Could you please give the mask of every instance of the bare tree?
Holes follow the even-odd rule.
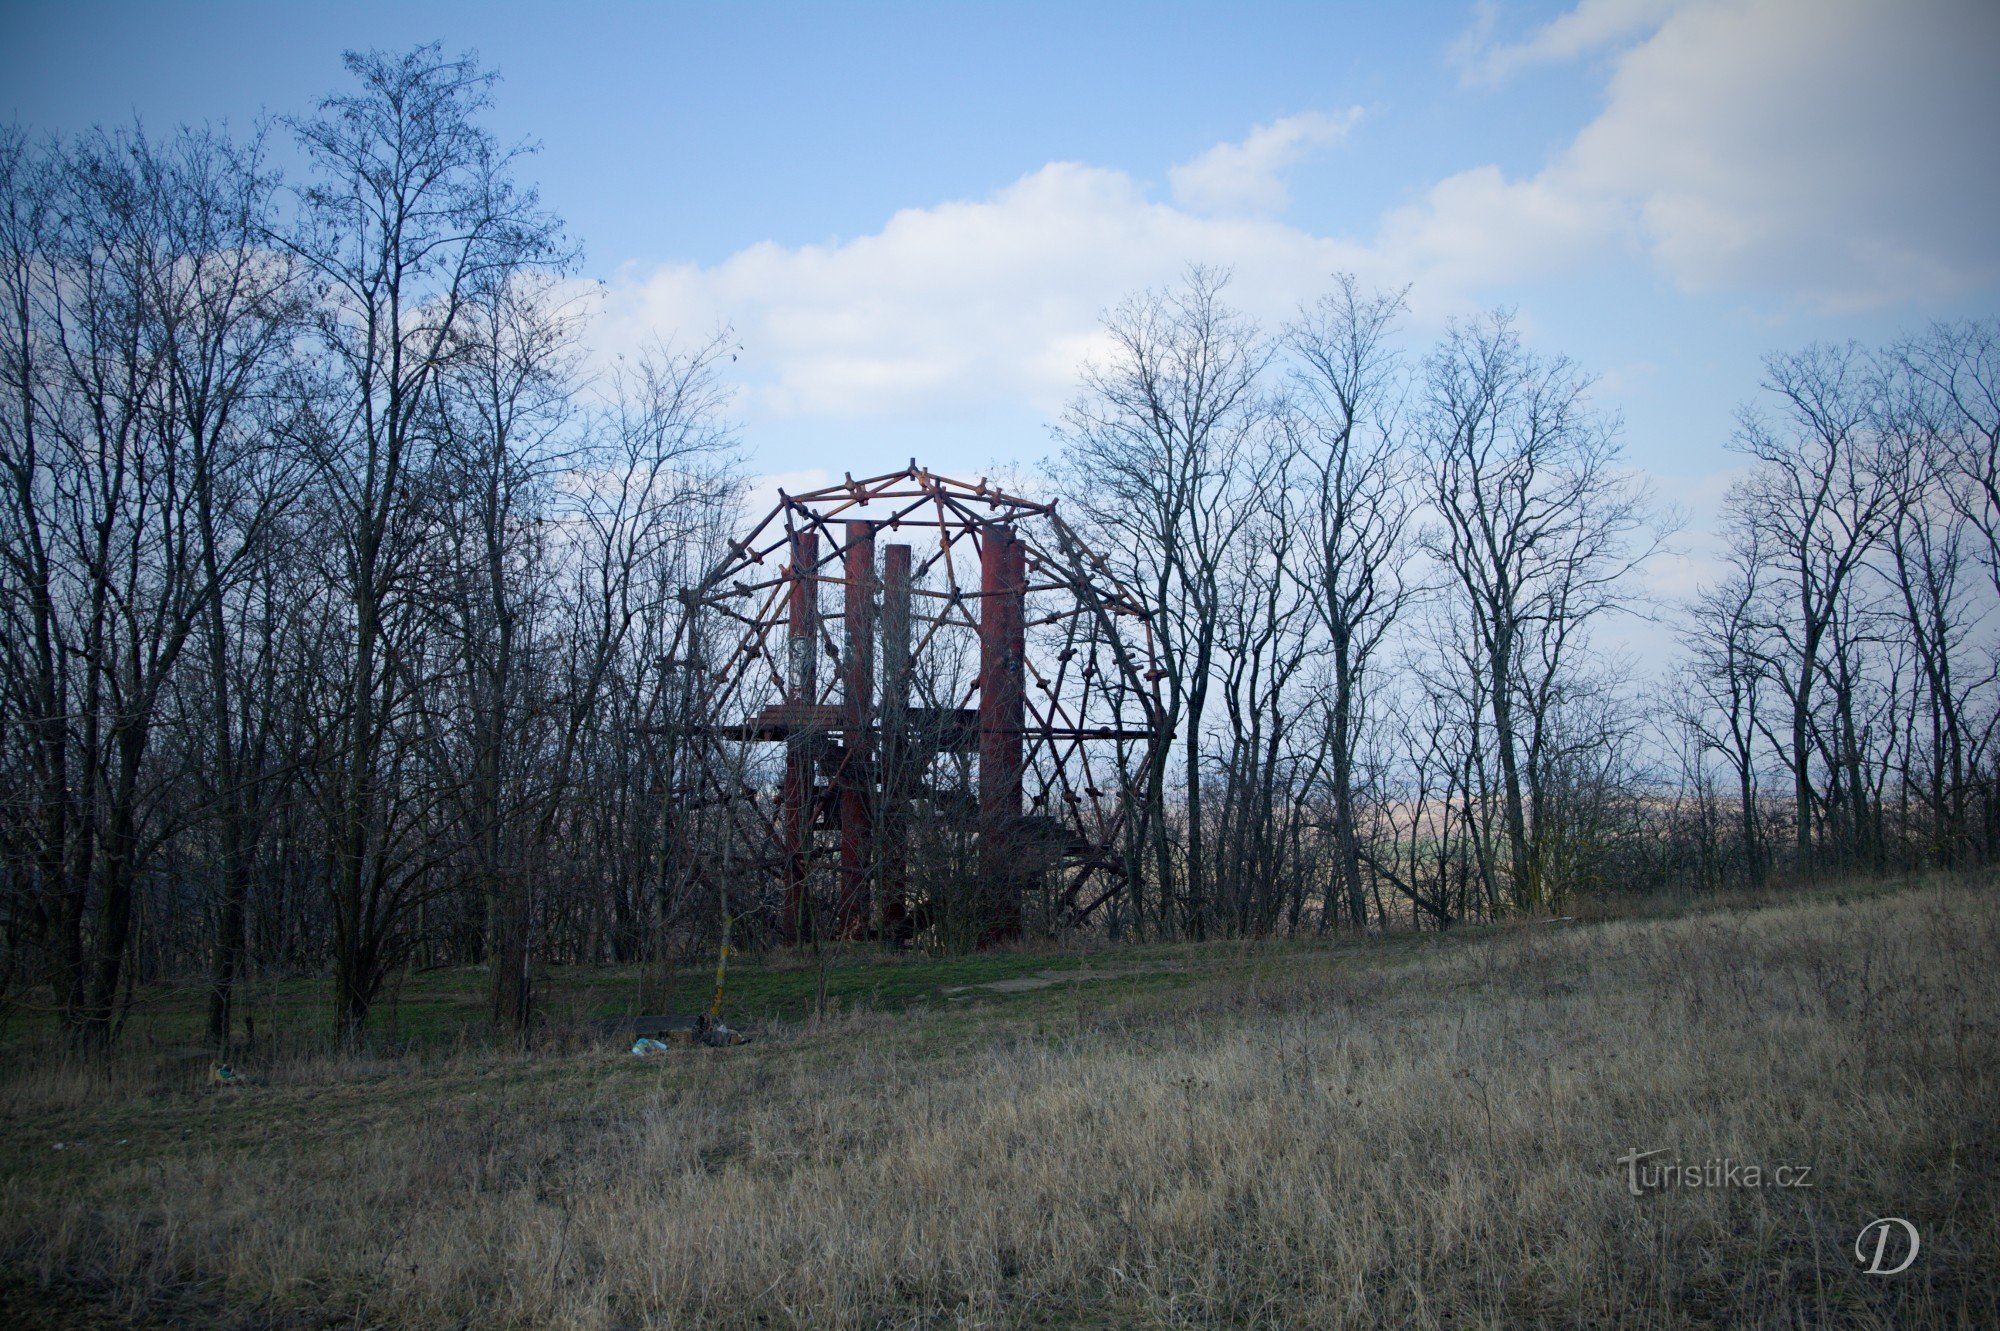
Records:
[[[1816,872],[1812,834],[1815,690],[1825,674],[1830,640],[1844,601],[1883,529],[1892,493],[1880,468],[1870,418],[1872,405],[1866,367],[1858,347],[1815,346],[1797,354],[1767,357],[1765,388],[1779,400],[1776,421],[1747,410],[1741,416],[1734,446],[1754,460],[1754,470],[1732,490],[1728,503],[1732,518],[1769,559],[1769,584],[1786,609],[1773,622],[1783,650],[1773,654],[1773,679],[1783,691],[1791,716],[1785,759],[1792,772],[1797,814],[1796,855],[1799,874],[1811,878]]]
[[[432,48],[349,58],[360,88],[294,125],[314,171],[291,222],[278,222],[259,144],[188,131],[156,143],[133,131],[32,147],[16,130],[0,134],[0,290],[6,309],[0,352],[0,866],[0,988],[33,970],[77,1032],[97,1045],[112,1037],[139,965],[207,970],[212,1038],[225,1049],[239,1024],[242,979],[260,963],[333,972],[340,1032],[352,1039],[401,959],[495,960],[495,1015],[514,1030],[526,1022],[528,966],[538,947],[588,957],[603,938],[638,947],[633,922],[600,928],[665,875],[674,752],[653,740],[683,609],[673,596],[727,539],[735,495],[718,340],[689,354],[660,348],[615,377],[611,407],[593,409],[566,361],[569,317],[556,309],[565,254],[554,223],[510,177],[517,159],[476,126],[492,79]]]
[[[1272,354],[1249,321],[1222,302],[1227,273],[1196,267],[1174,290],[1146,292],[1125,302],[1104,321],[1113,349],[1104,362],[1087,367],[1081,391],[1054,432],[1061,451],[1051,469],[1074,501],[1081,524],[1115,555],[1116,573],[1156,607],[1166,696],[1165,719],[1182,744],[1187,846],[1185,894],[1174,910],[1178,925],[1200,936],[1210,915],[1204,866],[1201,747],[1217,662],[1222,566],[1251,512],[1239,499],[1271,466],[1271,412],[1259,382]],[[1163,809],[1171,750],[1162,744],[1146,780],[1149,803]],[[1174,884],[1172,850],[1160,817],[1155,861],[1162,893]]]
[[[191,461],[195,538],[206,595],[202,619],[212,750],[193,766],[214,811],[222,865],[209,1005],[210,1038],[221,1049],[231,1037],[234,984],[242,967],[249,897],[265,785],[278,759],[249,733],[231,665],[237,652],[229,598],[239,582],[256,575],[266,544],[297,496],[302,474],[290,429],[293,403],[287,380],[294,339],[303,331],[304,303],[293,263],[262,243],[271,226],[276,179],[262,167],[260,138],[240,151],[213,135],[178,137],[160,154],[141,157],[146,193],[166,204],[159,219],[168,261],[156,268],[153,298],[161,323],[169,425],[185,437]]]
[[[62,1005],[75,1030],[95,1046],[109,1041],[131,933],[137,876],[173,824],[165,779],[152,760],[161,713],[185,652],[253,553],[284,500],[285,487],[258,425],[259,399],[285,346],[293,310],[285,268],[253,245],[271,188],[254,161],[210,133],[183,131],[158,144],[135,130],[53,145],[34,166],[17,140],[8,145],[9,199],[7,472],[11,483],[6,521],[9,700],[35,740],[43,803],[35,861],[49,895]]]
[[[1288,905],[1295,914],[1303,905],[1305,866],[1300,846],[1305,820],[1305,800],[1323,762],[1314,742],[1308,670],[1318,656],[1312,583],[1295,569],[1307,515],[1288,470],[1293,459],[1281,456],[1259,488],[1242,497],[1247,517],[1221,568],[1218,649],[1226,730],[1214,767],[1219,780],[1209,878],[1229,927],[1241,936],[1269,934]]]
[[[1922,675],[1930,770],[1923,777],[1944,863],[1956,863],[1972,850],[1972,798],[1984,786],[1987,808],[1993,807],[1992,780],[1980,776],[1982,762],[1991,753],[1994,721],[1990,708],[1983,721],[1975,716],[1974,699],[1992,686],[2000,661],[1990,651],[1981,659],[1975,632],[1990,625],[2000,594],[2000,328],[1989,321],[1939,325],[1892,348],[1885,359],[1887,434],[1901,462],[1892,469],[1895,494],[1887,538],[1891,571]],[[1977,562],[1986,569],[1991,597],[1976,595],[1965,581],[1965,565]]]
[[[50,307],[49,266],[59,215],[55,194],[58,165],[31,147],[18,127],[0,128],[0,257],[6,321],[0,372],[5,381],[5,411],[0,413],[0,450],[4,450],[6,506],[0,522],[5,624],[0,734],[8,745],[9,817],[5,847],[9,885],[9,975],[30,943],[42,949],[47,982],[56,998],[73,1009],[80,1006],[82,903],[74,888],[80,883],[79,836],[68,715],[68,664],[63,619],[58,606],[60,554],[49,508],[57,452],[48,363],[54,356],[46,323],[61,311]]]
[[[410,612],[407,584],[424,530],[419,500],[433,462],[435,390],[485,290],[565,262],[557,224],[511,176],[522,150],[504,150],[477,123],[494,79],[467,58],[447,59],[434,44],[401,56],[350,53],[345,61],[360,90],[324,100],[315,117],[292,122],[316,175],[300,195],[301,226],[284,240],[319,285],[319,329],[339,395],[328,405],[320,470],[344,552],[338,575],[349,603],[348,695],[330,808],[337,851],[332,889],[337,1019],[350,1038],[357,1033],[395,957],[401,923],[424,879],[408,860],[389,854],[397,813],[384,794],[386,746],[405,700],[410,666],[389,620]]]
[[[1293,360],[1293,410],[1284,420],[1303,459],[1301,515],[1313,536],[1302,553],[1331,658],[1326,757],[1336,858],[1351,928],[1362,929],[1367,916],[1359,838],[1356,778],[1371,664],[1421,586],[1408,572],[1418,485],[1413,456],[1397,436],[1401,390],[1398,359],[1388,342],[1407,293],[1364,295],[1352,275],[1342,274],[1335,290],[1304,311],[1284,337]]]
[[[1930,397],[1921,408],[1942,436],[1948,463],[1961,482],[1948,488],[1954,502],[1983,538],[1981,554],[1996,592],[2000,594],[2000,322],[1983,320],[1935,325],[1922,336],[1905,339],[1892,349],[1891,356],[1908,385]]]
[[[723,333],[686,349],[658,343],[613,372],[602,408],[594,413],[551,514],[562,539],[551,564],[559,602],[569,608],[555,622],[551,733],[538,755],[545,787],[531,832],[531,853],[546,872],[566,844],[565,830],[589,824],[578,802],[589,797],[587,775],[622,753],[638,788],[619,790],[623,822],[611,843],[629,847],[628,859],[615,871],[632,903],[643,880],[658,887],[665,916],[688,903],[665,899],[673,887],[691,882],[696,822],[679,816],[674,793],[688,788],[688,728],[706,719],[691,713],[694,676],[707,667],[705,644],[691,634],[687,607],[674,595],[718,560],[731,528],[740,489],[727,387],[719,374],[731,342]]]
[[[550,707],[537,637],[547,598],[551,493],[575,446],[571,433],[576,318],[535,274],[481,284],[456,328],[446,371],[433,380],[439,436],[435,588],[429,599],[444,635],[457,646],[457,705],[434,737],[441,763],[459,767],[450,787],[485,923],[492,1018],[504,1031],[524,1031],[530,1012],[528,951],[533,870],[524,855],[523,825],[547,796],[535,738]]]
[[[1505,311],[1453,328],[1425,363],[1420,427],[1437,521],[1425,545],[1449,572],[1475,630],[1488,692],[1515,904],[1529,910],[1549,905],[1538,826],[1539,765],[1549,733],[1547,721],[1591,622],[1621,602],[1631,570],[1658,547],[1660,536],[1639,540],[1651,521],[1644,487],[1618,468],[1617,426],[1588,405],[1588,381],[1565,360],[1540,358],[1523,347],[1511,315]]]
[[[1759,579],[1763,575],[1762,556],[1754,532],[1745,532],[1731,552],[1733,568],[1724,580],[1700,593],[1688,611],[1691,686],[1700,705],[1687,719],[1697,728],[1704,749],[1720,754],[1736,782],[1742,854],[1750,885],[1761,888],[1767,875],[1767,858],[1761,842],[1756,757],[1763,716],[1762,705],[1769,674],[1767,608]]]
[[[1949,474],[1936,433],[1904,403],[1891,403],[1886,437],[1893,442],[1888,459],[1890,499],[1883,535],[1883,563],[1900,621],[1894,632],[1910,649],[1917,668],[1909,690],[1911,723],[1922,717],[1926,733],[1909,740],[1928,752],[1928,771],[1919,772],[1915,761],[1904,765],[1904,786],[1918,785],[1928,812],[1931,853],[1944,865],[1964,860],[1969,738],[1964,710],[1967,699],[1961,674],[1965,661],[1965,640],[1974,615],[1965,595],[1967,523],[1951,504],[1945,488]]]

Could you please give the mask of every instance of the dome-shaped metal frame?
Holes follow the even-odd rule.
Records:
[[[909,938],[935,923],[936,889],[912,886],[912,839],[922,827],[953,827],[967,852],[957,917],[974,919],[968,941],[988,942],[1083,921],[1116,892],[1143,836],[1149,784],[1165,739],[1149,615],[1056,513],[1056,506],[938,475],[913,463],[901,471],[781,497],[776,507],[683,599],[689,608],[675,652],[685,702],[684,745],[669,811],[691,841],[697,819],[708,824],[704,856],[686,867],[698,879],[725,873],[741,896],[734,911],[763,919],[788,941],[813,936]]]

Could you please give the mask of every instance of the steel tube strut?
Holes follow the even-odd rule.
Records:
[[[842,666],[844,736],[837,781],[840,847],[839,937],[864,938],[871,924],[870,878],[874,870],[871,799],[874,777],[871,737],[874,646],[875,543],[873,526],[865,522],[845,523],[844,586],[845,651]]]
[[[783,932],[788,942],[800,941],[809,926],[807,888],[813,817],[813,794],[817,736],[800,731],[786,739],[786,761],[781,795],[784,881]],[[816,532],[807,531],[794,534],[789,568],[787,647],[788,652],[787,705],[809,707],[817,697],[818,622],[817,589],[818,540]]]
[[[908,791],[915,787],[917,774],[908,769],[913,759],[907,736],[911,682],[911,592],[912,548],[905,544],[889,544],[884,548],[880,621],[882,668],[879,770],[880,812],[876,834],[881,867],[878,890],[881,932],[888,938],[905,942],[908,934],[908,822],[904,807]]]
[[[1023,755],[1026,550],[1008,526],[989,522],[981,532],[981,570],[979,744],[980,875],[987,908],[984,942],[1020,936],[1022,920],[1022,882],[1015,842],[1021,816]]]

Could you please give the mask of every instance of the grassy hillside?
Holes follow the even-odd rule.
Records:
[[[529,1055],[462,1047],[448,1037],[481,1004],[476,973],[412,976],[386,1054],[340,1059],[303,1052],[321,1015],[311,988],[265,994],[245,1085],[210,1086],[193,1002],[168,994],[147,1006],[119,1063],[97,1072],[37,1059],[30,1025],[14,1024],[0,1105],[0,1320],[16,1325],[517,1326],[1741,1325],[2000,1325],[2000,900],[1991,884],[1938,883],[1671,917],[1537,925],[1360,944],[1217,945],[928,961],[843,957],[824,974],[831,1015],[814,1018],[822,975],[811,966],[746,966],[732,974],[731,1015],[759,1029],[755,1045],[642,1058],[588,1036],[588,1017],[693,1006],[712,977],[691,969],[666,993],[641,993],[632,971],[550,976],[561,1037]],[[1907,1273],[1867,1276],[1853,1256],[1861,1226],[1885,1214],[1915,1222],[1924,1247]],[[1724,1159],[1738,1170],[1731,1186],[1691,1186],[1688,1175]],[[1631,1195],[1635,1150],[1665,1183]],[[1777,1167],[1809,1167],[1809,1187],[1770,1187]]]

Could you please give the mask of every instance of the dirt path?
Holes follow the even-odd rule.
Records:
[[[1159,965],[1106,971],[1084,968],[1073,970],[1046,970],[1030,975],[977,984],[947,987],[940,991],[947,995],[964,995],[973,989],[997,993],[1018,993],[1046,988],[1065,983],[1125,978],[1140,975],[1163,973],[1177,969],[1173,964]]]

